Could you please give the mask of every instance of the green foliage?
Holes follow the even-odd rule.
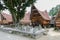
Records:
[[[3,7],[1,3],[0,4],[0,10],[4,9],[1,7]]]
[[[58,6],[52,8],[49,13],[50,16],[53,16],[57,14],[57,13],[60,9],[60,5],[56,5]]]
[[[20,19],[24,17],[26,7],[27,7],[34,3],[36,0],[3,0],[3,1],[6,6],[10,11],[12,15],[14,22],[19,22],[19,18]]]
[[[5,8],[1,3],[0,1],[0,11],[5,9]]]

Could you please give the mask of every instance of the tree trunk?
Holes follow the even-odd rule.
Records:
[[[13,23],[15,26],[16,28],[16,20],[17,22],[16,16],[14,12],[11,13],[13,19]]]

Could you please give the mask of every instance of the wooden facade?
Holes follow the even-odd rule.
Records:
[[[60,28],[60,10],[57,14],[56,18],[55,19],[55,23],[57,28]]]
[[[49,17],[45,18],[47,17],[44,17],[48,15],[42,15],[45,13],[43,12],[38,11],[34,5],[32,5],[31,9],[31,13],[30,18],[33,26],[34,23],[41,24],[43,27],[48,25],[50,20],[51,19],[46,19]]]

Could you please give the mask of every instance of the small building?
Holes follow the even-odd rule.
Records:
[[[55,19],[55,23],[57,28],[60,28],[60,11],[58,11],[58,12]]]
[[[26,24],[30,25],[31,22],[30,17],[30,12],[26,13],[25,13],[24,17],[20,20],[20,23],[26,25]]]
[[[1,13],[0,16],[0,25],[3,24],[4,25],[5,24],[9,24],[13,23],[12,16],[8,14],[4,13]]]
[[[42,25],[42,27],[47,26],[49,24],[50,20],[48,13],[45,9],[45,11],[41,11],[37,10],[37,9],[33,4],[31,8],[31,13],[30,17],[32,25],[34,24],[32,23],[36,23],[36,22]]]

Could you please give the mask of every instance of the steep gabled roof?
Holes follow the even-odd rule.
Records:
[[[31,22],[30,17],[30,12],[26,13],[25,13],[24,17],[20,20],[20,23],[23,24],[29,24]]]
[[[12,21],[12,16],[8,14],[4,13],[2,13],[3,17],[8,21]]]
[[[50,18],[48,14],[48,12],[44,11],[39,11],[40,15],[44,18],[42,19],[49,20],[50,20]]]
[[[48,20],[50,20],[50,18],[47,11],[39,11],[33,4],[31,8],[31,14],[32,12],[32,11],[36,9],[36,12],[37,10],[39,14],[40,12],[40,16],[41,15],[43,19]]]
[[[13,22],[12,17],[10,14],[2,13],[0,15],[0,24],[9,24],[7,23]]]

